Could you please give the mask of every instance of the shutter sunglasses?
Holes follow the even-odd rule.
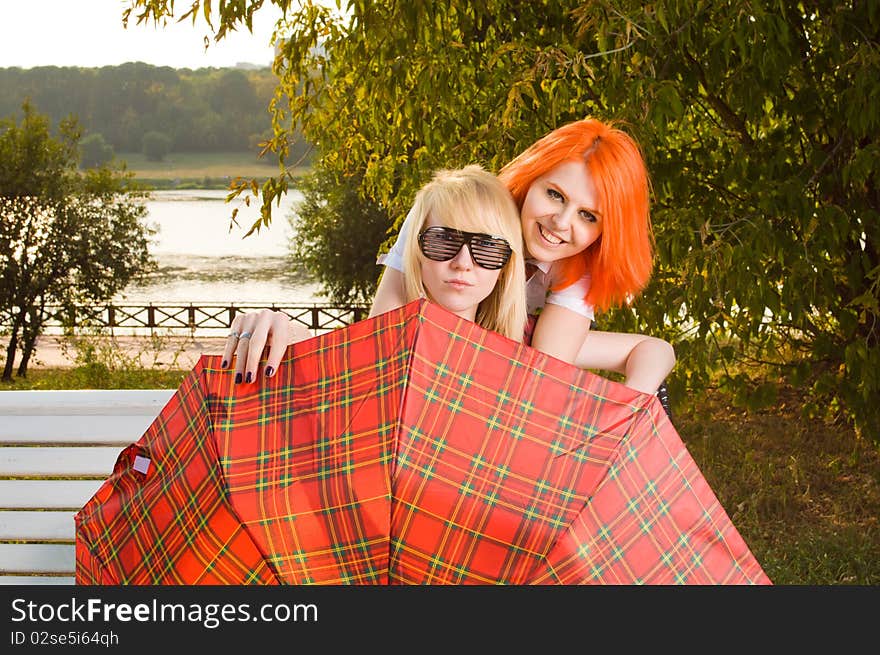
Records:
[[[467,244],[469,252],[475,264],[489,270],[496,270],[505,266],[512,254],[512,250],[507,240],[501,237],[480,233],[465,232],[451,228],[438,226],[433,226],[425,229],[419,235],[418,240],[421,251],[425,257],[434,261],[448,261],[457,256],[463,246]]]

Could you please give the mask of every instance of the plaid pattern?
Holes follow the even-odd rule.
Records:
[[[233,385],[231,371],[218,369],[220,357],[204,357],[141,440],[122,452],[111,477],[77,516],[77,580],[81,583],[179,584],[208,583],[376,584],[770,583],[697,469],[657,400],[486,331],[422,300],[402,308],[290,347],[276,375],[258,385]],[[131,469],[134,455],[150,456],[153,467],[145,475]]]
[[[277,579],[229,504],[212,435],[211,423],[202,391],[204,370],[198,365],[138,442],[124,449],[118,458],[111,476],[76,515],[76,579],[78,584],[221,584],[278,583]],[[133,468],[136,456],[148,458],[151,463],[145,474]]]

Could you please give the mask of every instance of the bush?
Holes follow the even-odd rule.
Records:
[[[292,262],[305,268],[320,282],[322,294],[341,304],[370,302],[376,290],[380,268],[376,263],[376,253],[387,236],[390,219],[383,209],[374,202],[364,199],[357,193],[358,180],[339,178],[317,165],[314,171],[300,180],[299,187],[303,194],[303,199],[295,213],[287,217],[296,236],[290,241]]]
[[[110,162],[114,157],[114,150],[112,146],[108,144],[102,134],[96,133],[84,137],[80,142],[81,164],[81,168],[95,168],[100,167]]]
[[[155,131],[151,131],[144,134],[142,140],[142,151],[149,161],[163,161],[165,156],[170,152],[172,143],[171,138],[165,133]]]

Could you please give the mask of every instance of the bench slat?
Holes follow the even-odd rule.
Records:
[[[97,492],[104,480],[0,480],[0,508],[11,509],[65,509],[80,508]]]
[[[0,476],[26,477],[31,476],[109,476],[121,449],[117,447],[0,447]]]
[[[8,478],[0,481],[0,585],[75,585],[75,534],[74,515],[96,492],[110,473],[121,450],[141,437],[174,393],[174,389],[154,390],[9,391],[0,393],[0,477]],[[22,479],[39,476],[66,478],[84,476],[99,478],[92,480],[59,479],[55,480]]]
[[[75,577],[71,576],[9,576],[0,574],[0,585],[75,585]]]
[[[59,541],[73,541],[75,537],[74,511],[0,511],[0,541],[46,540]]]
[[[75,569],[75,546],[71,544],[0,544],[0,571],[7,573],[32,573],[36,572],[49,573],[73,573]]]
[[[21,415],[7,416],[0,415],[0,443],[87,443],[126,444],[139,440],[157,415],[114,416],[60,415],[43,416],[37,415],[25,416]]]
[[[132,389],[130,390],[39,390],[5,391],[0,394],[0,416],[27,415],[74,415],[81,414],[124,415],[128,414],[157,415],[174,393],[175,389],[152,389],[148,390]]]

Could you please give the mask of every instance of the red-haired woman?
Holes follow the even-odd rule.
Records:
[[[643,392],[654,393],[676,363],[672,346],[663,340],[639,334],[590,331],[595,309],[602,310],[631,301],[645,286],[652,271],[652,239],[649,215],[649,181],[642,154],[636,142],[625,132],[597,119],[586,119],[564,125],[541,138],[504,167],[498,175],[511,192],[520,211],[522,231],[527,255],[527,302],[530,319],[527,331],[532,347],[583,368],[615,371],[625,375],[625,384]],[[402,304],[403,275],[399,251],[400,238],[390,252],[379,259],[387,266],[374,299],[371,315],[387,311]]]
[[[640,148],[631,137],[614,126],[595,119],[584,119],[559,127],[534,143],[501,170],[499,177],[512,193],[519,210],[528,266],[527,301],[530,320],[525,330],[532,347],[582,368],[614,371],[624,374],[626,385],[647,393],[654,393],[675,364],[672,346],[661,339],[638,334],[590,331],[595,308],[601,310],[631,301],[646,285],[652,270],[652,239],[649,214],[649,181]],[[248,353],[246,362],[237,364],[254,377],[265,342],[271,344],[266,370],[276,369],[288,343],[292,340],[292,324],[283,313],[266,311],[247,315],[247,329],[253,334],[246,350],[231,336],[226,347],[227,362],[238,345],[239,354]],[[386,266],[369,315],[385,312],[405,304],[402,250],[408,225],[406,221],[395,246],[379,260]]]

